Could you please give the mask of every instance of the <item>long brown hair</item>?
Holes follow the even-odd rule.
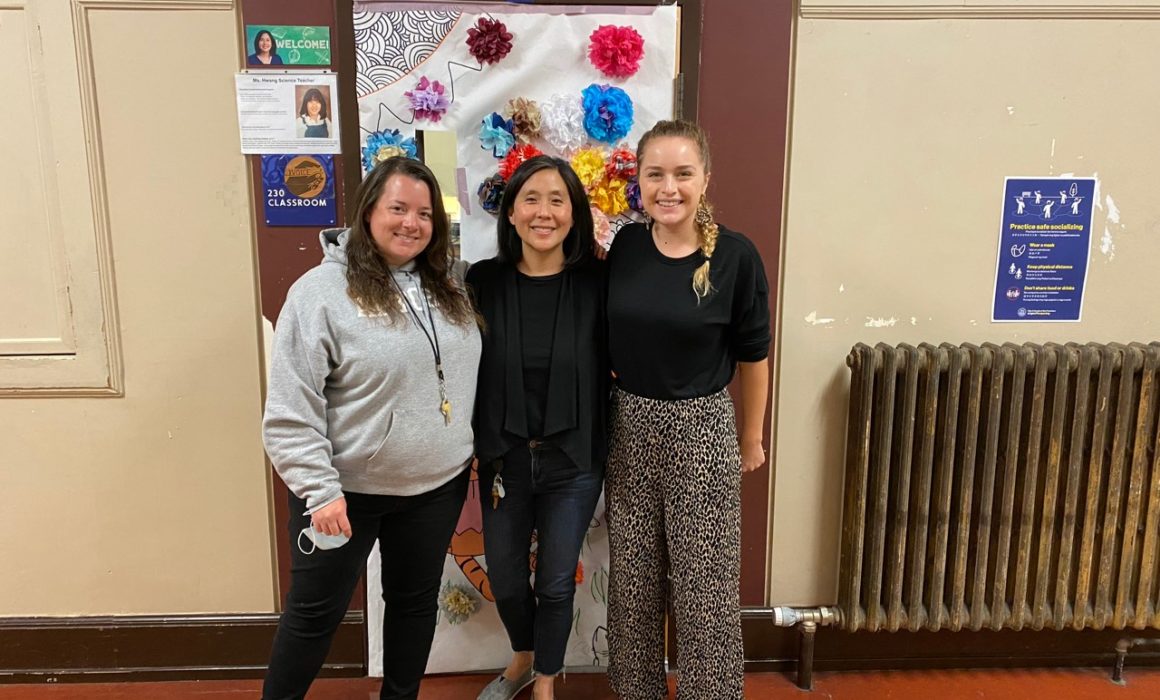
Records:
[[[699,247],[706,261],[694,273],[692,281],[693,290],[699,299],[707,296],[712,289],[710,277],[710,263],[718,239],[719,229],[713,218],[713,209],[706,197],[702,195],[695,213],[694,224],[698,233]],[[642,136],[637,145],[637,162],[641,162],[647,144],[651,139],[663,137],[676,137],[688,139],[696,145],[706,174],[711,172],[710,153],[707,134],[697,123],[685,120],[660,120]]]
[[[385,314],[392,323],[404,318],[398,289],[392,280],[388,264],[376,245],[369,229],[369,219],[387,181],[395,174],[423,182],[430,192],[432,209],[432,236],[428,246],[413,259],[424,290],[433,304],[455,325],[465,325],[475,322],[475,314],[466,293],[455,283],[450,273],[450,223],[444,207],[438,182],[428,167],[419,161],[404,157],[392,157],[377,165],[362,182],[355,193],[355,208],[346,249],[348,264],[347,271],[348,295],[366,314]]]

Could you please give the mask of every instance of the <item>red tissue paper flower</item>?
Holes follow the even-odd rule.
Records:
[[[486,63],[493,64],[504,58],[511,50],[513,36],[501,21],[481,17],[473,28],[468,29],[467,45],[472,56],[482,64]]]
[[[592,64],[606,76],[617,78],[627,78],[638,72],[640,61],[644,54],[642,37],[636,30],[628,26],[602,25],[590,35],[589,58]]]
[[[516,144],[499,164],[499,173],[506,182],[520,165],[526,161],[538,155],[543,155],[541,150],[530,144]]]
[[[605,170],[607,178],[611,180],[622,180],[626,181],[636,176],[637,172],[637,160],[634,152],[624,147],[618,147],[609,155]]]

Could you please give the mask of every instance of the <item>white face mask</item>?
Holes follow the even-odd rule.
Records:
[[[327,550],[336,549],[344,545],[349,541],[349,537],[343,534],[335,535],[329,535],[318,532],[311,526],[301,530],[297,543],[300,550],[303,554],[310,555],[317,549]],[[312,545],[309,551],[303,548],[302,541],[303,536],[310,540]]]

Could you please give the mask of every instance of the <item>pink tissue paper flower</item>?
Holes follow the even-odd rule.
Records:
[[[628,78],[637,72],[644,53],[642,36],[632,27],[626,26],[602,25],[590,35],[589,58],[592,64],[606,76],[617,78]]]

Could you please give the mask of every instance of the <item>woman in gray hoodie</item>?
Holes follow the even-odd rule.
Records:
[[[291,287],[276,326],[263,436],[271,462],[290,490],[291,584],[274,643],[263,693],[265,700],[302,699],[320,668],[375,540],[380,544],[385,611],[383,700],[416,698],[433,638],[444,557],[465,497],[473,449],[472,414],[481,345],[476,315],[449,258],[450,225],[435,176],[419,161],[396,157],[377,165],[358,188],[352,227],[321,232],[324,260]]]

